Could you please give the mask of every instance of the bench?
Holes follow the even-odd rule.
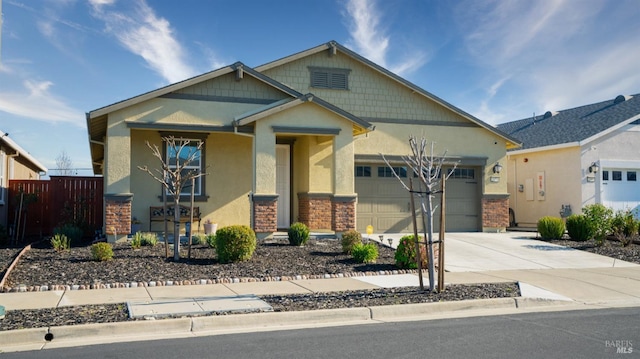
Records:
[[[163,206],[150,206],[150,217],[149,230],[151,233],[151,227],[153,222],[164,222],[165,218]],[[180,217],[180,223],[185,223],[190,222],[191,219],[190,206],[179,205]],[[193,220],[198,222],[198,233],[200,229],[201,216],[200,212],[199,207],[193,207]],[[166,219],[171,222],[174,220],[175,206],[173,205],[167,205],[167,214]]]

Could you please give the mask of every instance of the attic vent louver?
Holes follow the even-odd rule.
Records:
[[[614,100],[614,104],[617,104],[625,101],[630,99],[631,97],[632,96],[618,95]]]
[[[553,111],[548,111],[543,115],[543,119],[546,119],[551,117],[557,114],[558,112],[555,111],[551,112]]]

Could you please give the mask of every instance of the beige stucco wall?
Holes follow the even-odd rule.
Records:
[[[509,173],[508,186],[510,197],[510,206],[515,212],[516,222],[521,226],[535,226],[540,217],[547,216],[560,217],[561,205],[571,205],[573,213],[580,213],[582,205],[581,192],[581,185],[585,173],[581,167],[581,152],[578,146],[568,148],[509,155],[508,166]],[[537,183],[537,174],[544,173],[545,196],[541,197],[536,189]],[[530,189],[527,185],[527,179],[531,180],[534,188]],[[532,191],[533,198],[528,200],[527,191]],[[521,184],[524,187],[522,193],[518,188]]]
[[[195,202],[203,215],[202,221],[209,219],[220,226],[239,224],[249,225],[250,221],[249,215],[250,209],[248,196],[252,185],[252,138],[226,133],[210,133],[206,139],[205,156],[207,171],[205,178],[207,202]],[[150,206],[161,206],[161,184],[155,180],[148,174],[137,167],[147,165],[152,170],[160,166],[159,160],[152,155],[150,149],[146,146],[145,141],[161,146],[161,138],[157,131],[132,130],[132,136],[131,191],[133,193],[132,214],[143,222],[143,228],[148,229]],[[162,223],[154,223],[153,229],[159,231],[162,227]],[[189,205],[188,201],[183,203],[185,205]]]

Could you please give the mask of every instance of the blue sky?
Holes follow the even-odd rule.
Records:
[[[251,66],[257,66],[324,43],[335,40],[491,125],[519,119],[551,110],[559,110],[640,92],[640,3],[636,0],[521,0],[499,1],[475,0],[443,1],[419,0],[243,0],[0,0],[2,7],[2,25],[0,50],[0,128],[55,174],[56,158],[65,151],[78,169],[91,168],[84,113],[238,61]]]

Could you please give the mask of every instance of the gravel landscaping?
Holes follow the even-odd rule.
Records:
[[[384,246],[379,247],[380,256],[375,264],[360,264],[341,252],[340,244],[336,239],[310,240],[305,247],[291,247],[286,240],[276,240],[260,243],[251,260],[239,263],[221,264],[217,262],[215,250],[203,245],[192,246],[192,260],[184,259],[176,263],[164,257],[165,252],[163,244],[134,250],[127,244],[115,244],[114,259],[108,262],[93,262],[88,247],[73,247],[69,252],[54,252],[46,242],[33,245],[31,250],[27,251],[7,278],[4,291],[21,291],[104,288],[137,285],[197,285],[201,283],[224,283],[244,281],[275,281],[308,278],[342,277],[415,272],[399,270],[394,265],[394,250]],[[442,293],[422,292],[417,288],[401,288],[261,297],[277,311],[292,311],[459,300],[520,296],[516,283],[474,285],[451,285]],[[78,306],[49,309],[8,311],[5,318],[0,321],[0,330],[94,323],[116,322],[129,320],[125,304]],[[623,248],[616,242],[608,242],[605,246],[597,247],[592,241],[584,242],[563,240],[549,242],[596,253],[640,264],[640,245],[634,244]],[[0,249],[0,268],[5,269],[20,249]],[[181,255],[187,256],[186,245]]]

